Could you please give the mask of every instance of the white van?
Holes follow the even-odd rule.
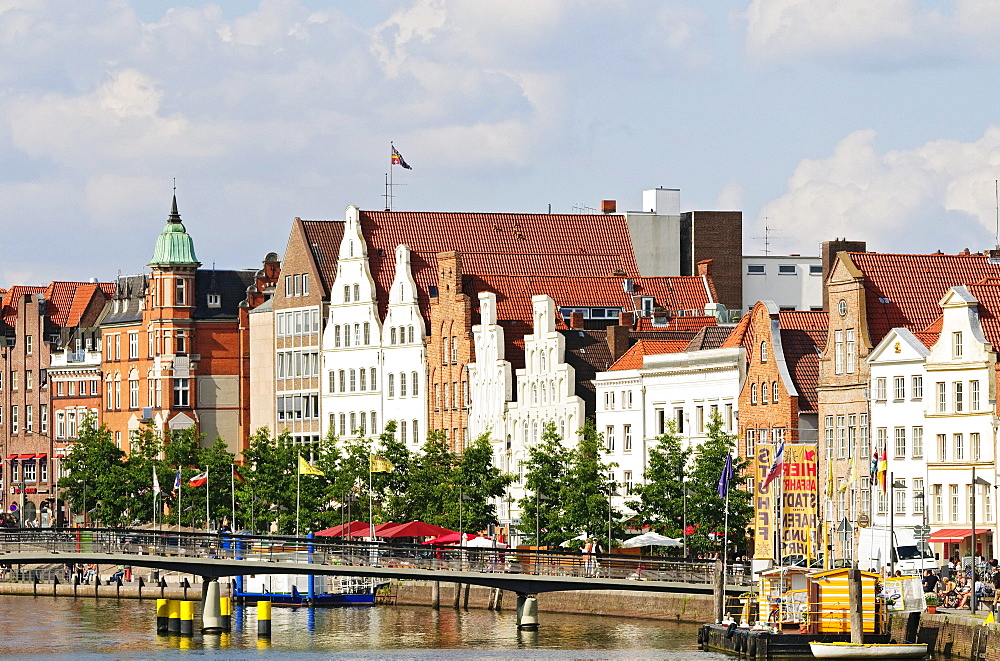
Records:
[[[925,569],[938,570],[939,562],[928,543],[915,538],[913,529],[909,527],[897,527],[892,531],[887,527],[861,528],[858,549],[858,559],[859,567],[864,570],[873,569],[880,571],[894,562],[894,568],[904,574],[915,575],[922,574]],[[894,543],[890,544],[890,535],[895,535]]]

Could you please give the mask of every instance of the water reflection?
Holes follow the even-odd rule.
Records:
[[[341,654],[355,658],[522,658],[693,659],[712,661],[728,657],[696,651],[696,626],[646,620],[542,613],[539,631],[517,631],[513,612],[439,610],[403,606],[341,609],[273,609],[271,642],[257,640],[255,608],[234,607],[232,633],[188,638],[155,635],[155,601],[111,600],[0,596],[0,612],[3,623],[0,655],[20,655],[29,650],[34,654],[80,658],[108,654],[120,658],[170,658],[187,649],[216,658],[244,658],[248,652],[300,656]]]

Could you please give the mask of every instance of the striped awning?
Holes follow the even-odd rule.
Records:
[[[934,543],[958,543],[971,536],[973,532],[971,528],[946,528],[933,531],[927,541]],[[974,531],[978,535],[991,531],[987,528],[978,528]]]

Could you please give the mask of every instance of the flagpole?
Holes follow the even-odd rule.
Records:
[[[726,611],[725,604],[725,600],[727,577],[728,549],[728,529],[729,507],[729,499],[730,485],[727,483],[725,502],[724,531],[723,567],[722,587],[723,599],[723,615]]]
[[[372,459],[370,453],[369,462],[369,517],[370,534],[369,537],[370,541],[374,541],[373,505],[372,484]]]
[[[209,479],[209,471],[207,467],[205,472],[206,504],[206,516],[205,529],[207,533],[210,528],[210,502]]]
[[[296,527],[295,532],[297,538],[299,534],[300,500],[301,470],[301,464],[302,460],[301,455],[298,456],[297,471],[297,486],[296,509]]]
[[[236,520],[235,497],[235,465],[231,464],[231,493],[232,515],[231,529],[233,531],[237,530]]]
[[[182,504],[183,482],[182,470],[178,467],[178,475],[181,477],[180,482],[178,485],[178,499],[177,503],[178,507],[178,535],[180,535],[181,531]],[[178,538],[178,543],[180,546],[180,538]]]
[[[389,186],[387,198],[387,206],[389,211],[392,211],[393,182],[392,154],[393,144],[390,140],[390,155],[389,178]]]

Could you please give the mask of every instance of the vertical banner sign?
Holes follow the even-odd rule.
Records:
[[[770,469],[775,448],[769,445],[761,444],[757,446],[754,460],[755,470],[754,509],[755,513],[754,526],[755,550],[754,555],[755,559],[767,559],[775,557],[773,546],[776,502],[772,495],[778,487],[779,480],[775,480],[766,488],[761,488]]]
[[[785,542],[783,552],[787,554],[799,554],[815,557],[815,553],[811,546],[811,531],[816,529],[818,497],[818,474],[816,446],[790,444],[785,446],[785,452],[782,490],[783,494],[783,515],[782,528]]]

